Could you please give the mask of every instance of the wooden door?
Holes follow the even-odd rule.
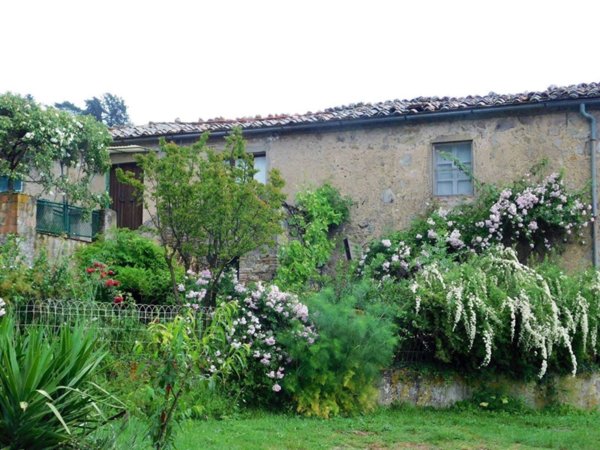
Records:
[[[120,168],[125,172],[129,171],[134,173],[136,178],[143,179],[143,173],[136,163],[127,163],[125,164],[112,165],[110,173],[110,194],[112,202],[112,208],[116,211],[117,221],[117,226],[133,229],[137,229],[142,225],[143,217],[143,207],[142,203],[136,200],[134,188],[129,185],[119,182],[116,176],[116,169]]]

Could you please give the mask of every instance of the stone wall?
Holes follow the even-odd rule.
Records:
[[[359,128],[337,131],[281,134],[249,139],[248,149],[265,152],[269,169],[278,168],[286,182],[285,191],[291,202],[297,192],[307,187],[329,182],[353,200],[350,222],[346,228],[347,235],[357,246],[362,246],[385,233],[407,227],[415,217],[425,212],[432,203],[446,204],[468,199],[437,197],[433,195],[433,144],[456,141],[472,141],[473,174],[481,182],[508,183],[523,175],[535,164],[546,158],[549,164],[549,170],[564,170],[567,186],[576,189],[587,187],[591,177],[588,122],[576,112],[566,111],[534,115],[504,116],[475,119],[459,119]],[[591,247],[571,246],[564,262],[568,269],[589,265],[591,258]]]
[[[273,247],[271,248],[263,248],[250,253],[241,258],[239,262],[239,280],[244,283],[261,280],[264,281],[269,281],[274,278],[277,268],[277,249]]]
[[[574,376],[557,376],[546,380],[542,383],[518,381],[499,376],[492,380],[480,381],[469,380],[457,374],[443,376],[426,374],[406,369],[397,369],[384,372],[380,386],[379,404],[388,405],[394,403],[404,403],[426,407],[444,408],[451,406],[458,401],[467,400],[472,397],[473,393],[483,390],[492,390],[504,393],[521,400],[530,407],[541,408],[552,403],[557,403],[571,406],[582,409],[593,410],[600,408],[600,373],[587,373]]]
[[[549,163],[549,170],[565,170],[566,183],[569,188],[585,188],[591,179],[589,141],[590,136],[589,123],[576,111],[494,116],[474,119],[449,119],[434,121],[414,121],[388,125],[351,127],[335,130],[303,132],[286,132],[247,136],[247,148],[249,152],[266,155],[268,169],[278,169],[283,176],[288,201],[292,203],[296,193],[308,187],[316,187],[327,181],[353,200],[350,222],[345,228],[345,234],[356,247],[354,254],[360,253],[360,247],[385,233],[407,227],[415,217],[423,213],[433,204],[452,204],[469,198],[456,198],[436,197],[433,193],[433,144],[456,141],[472,141],[473,174],[481,182],[508,183],[523,175],[535,164],[546,158]],[[587,267],[592,261],[590,239],[586,238],[588,246],[571,245],[562,261],[567,269]],[[134,155],[113,155],[115,162],[133,161]],[[218,149],[223,146],[223,139],[214,139],[209,142]],[[192,143],[181,136],[179,143]]]
[[[37,254],[44,250],[50,260],[71,256],[77,248],[90,242],[90,239],[75,239],[59,236],[37,233],[36,228],[36,199],[26,194],[17,194],[1,193],[0,198],[0,243],[6,235],[14,234],[20,237],[19,243],[21,252],[27,262],[31,264]],[[104,209],[101,213],[101,222],[100,231],[104,232],[116,226],[116,221],[114,211]]]

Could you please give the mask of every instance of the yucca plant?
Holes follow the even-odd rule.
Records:
[[[97,345],[94,331],[80,327],[64,327],[57,333],[35,327],[19,331],[11,319],[5,317],[0,324],[0,448],[19,449],[45,449],[80,446],[80,439],[95,429],[106,420],[103,415],[96,399],[101,398],[104,403],[109,394],[89,381],[105,354]]]

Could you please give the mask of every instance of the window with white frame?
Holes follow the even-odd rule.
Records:
[[[472,169],[472,141],[463,141],[461,142],[439,143],[433,145],[434,157],[434,195],[440,196],[473,195],[473,181],[469,174]]]

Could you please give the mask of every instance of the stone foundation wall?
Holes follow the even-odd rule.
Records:
[[[541,408],[554,402],[582,409],[593,410],[600,408],[600,373],[596,372],[583,374],[575,376],[557,376],[546,380],[542,383],[518,381],[499,376],[493,380],[484,382],[468,380],[458,374],[444,377],[420,373],[413,370],[403,369],[385,371],[380,385],[379,404],[388,405],[397,402],[427,407],[443,408],[451,406],[458,401],[467,400],[472,397],[473,393],[484,389],[489,390],[496,390],[520,399],[529,406],[535,408]]]

